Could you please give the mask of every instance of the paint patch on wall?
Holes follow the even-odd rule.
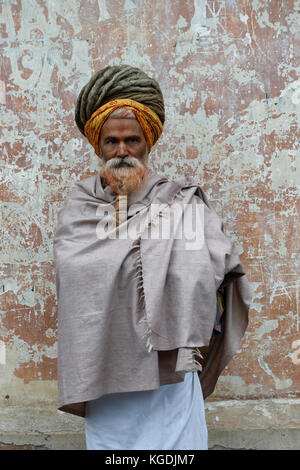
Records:
[[[0,340],[0,364],[6,364],[6,350],[4,341]]]
[[[4,81],[0,80],[0,104],[6,104],[6,90],[5,83]]]

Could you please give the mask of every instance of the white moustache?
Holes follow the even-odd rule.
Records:
[[[122,168],[122,164],[126,163],[125,164],[129,167],[134,168],[143,168],[144,166],[142,162],[138,159],[134,157],[116,157],[111,159],[106,162],[106,167],[109,168],[113,169],[118,168]]]

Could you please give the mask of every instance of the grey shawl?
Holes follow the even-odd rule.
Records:
[[[204,398],[213,392],[219,376],[237,350],[247,327],[251,294],[250,287],[234,244],[223,232],[223,225],[200,186],[190,181],[171,181],[150,171],[148,178],[138,190],[129,195],[127,221],[115,229],[110,225],[113,215],[110,209],[116,204],[116,195],[108,185],[103,189],[99,173],[77,182],[59,212],[54,242],[58,312],[58,409],[81,416],[85,416],[85,402],[109,393],[155,389],[164,384],[182,381],[186,371],[198,370]],[[184,220],[191,223],[196,213],[200,214],[198,245],[190,245],[191,241],[176,235]],[[216,314],[216,290],[223,289],[225,309],[222,319],[222,333],[211,341]],[[152,237],[163,219],[167,221],[173,207],[182,209],[173,220],[171,235]],[[200,352],[208,348],[205,360]]]

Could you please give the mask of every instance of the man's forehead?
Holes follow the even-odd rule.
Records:
[[[101,131],[101,135],[104,136],[121,133],[124,134],[132,134],[138,135],[143,134],[142,128],[139,123],[136,119],[128,118],[108,118],[103,125]]]

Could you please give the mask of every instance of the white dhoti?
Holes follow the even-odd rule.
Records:
[[[190,372],[185,374],[185,381],[174,384],[163,385],[159,389],[134,392],[116,393],[105,395],[98,399],[87,402],[85,423],[86,441],[87,450],[207,450],[208,444],[203,395],[197,372]]]

